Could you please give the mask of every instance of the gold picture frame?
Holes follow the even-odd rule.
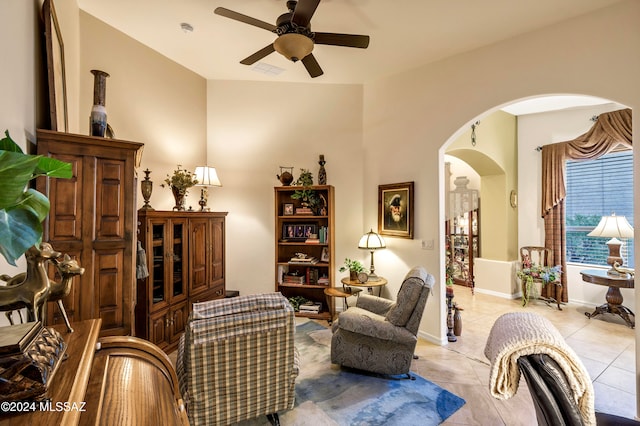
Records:
[[[378,233],[382,235],[402,238],[413,239],[414,217],[414,182],[404,182],[395,184],[379,185],[378,204]]]
[[[53,0],[45,0],[43,4],[43,13],[45,32],[46,53],[49,94],[50,116],[50,124],[51,130],[63,132],[68,132],[68,126],[67,94],[65,68],[64,45],[53,2]]]

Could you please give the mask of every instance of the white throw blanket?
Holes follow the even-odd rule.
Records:
[[[537,314],[516,312],[505,314],[498,318],[492,328],[484,352],[491,364],[490,379],[490,389],[492,396],[498,399],[509,399],[517,392],[520,376],[520,372],[517,362],[519,357],[534,354],[547,354],[557,362],[565,374],[568,382],[573,392],[573,397],[579,407],[585,425],[596,425],[594,403],[594,393],[591,379],[580,359],[568,345],[557,329],[545,318]]]

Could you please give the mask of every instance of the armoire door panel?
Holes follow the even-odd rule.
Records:
[[[82,237],[82,210],[80,201],[82,198],[83,187],[82,180],[77,177],[83,175],[83,160],[81,156],[59,155],[55,158],[68,162],[72,164],[72,178],[68,179],[50,179],[48,197],[51,199],[49,235],[45,236],[49,240],[80,240]],[[64,196],[57,195],[62,193]]]
[[[120,239],[124,238],[124,194],[123,181],[125,162],[114,160],[98,159],[96,167],[96,179],[98,183],[96,187],[96,238],[100,240],[103,239]]]
[[[115,328],[122,327],[123,301],[122,287],[123,285],[123,256],[122,251],[96,251],[95,262],[95,288],[97,289],[96,300],[96,306],[98,310],[99,317],[103,319],[103,327]]]

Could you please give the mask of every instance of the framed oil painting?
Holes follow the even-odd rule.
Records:
[[[414,213],[414,181],[394,184],[379,185],[378,204],[378,233],[381,235],[404,238],[413,239]]]
[[[68,120],[65,67],[64,48],[62,37],[54,7],[53,0],[45,0],[43,4],[43,16],[44,20],[47,63],[47,71],[48,77],[51,130],[62,132],[68,132]]]

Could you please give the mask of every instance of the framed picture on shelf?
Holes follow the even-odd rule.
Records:
[[[394,184],[379,185],[378,204],[378,234],[383,235],[404,238],[413,239],[414,211],[414,181]]]
[[[283,204],[283,215],[294,215],[294,204],[292,203],[287,203]]]
[[[322,262],[328,262],[330,261],[328,248],[327,247],[323,247],[320,260]]]
[[[317,224],[291,223],[284,223],[282,229],[282,241],[303,241],[310,237],[313,234],[317,234]]]

